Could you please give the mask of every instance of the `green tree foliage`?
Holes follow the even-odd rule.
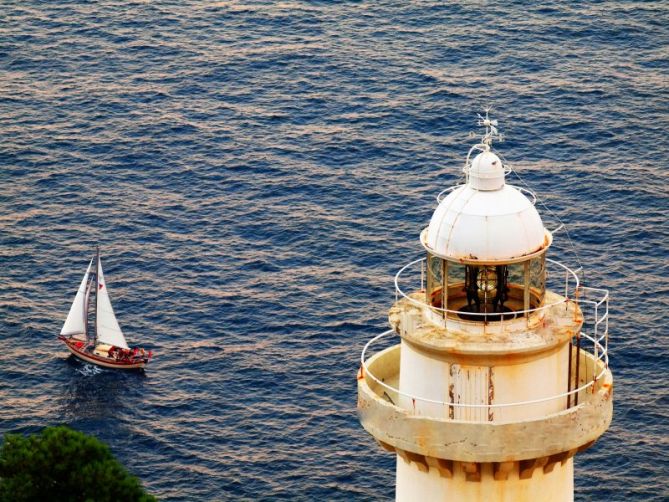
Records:
[[[156,501],[154,497],[146,493],[138,479],[130,475],[122,465],[115,459],[107,446],[95,438],[62,426],[45,428],[41,433],[28,437],[18,434],[6,434],[0,453],[0,502],[39,501],[93,501],[97,502],[112,501]]]

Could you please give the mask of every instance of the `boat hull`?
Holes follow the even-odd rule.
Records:
[[[69,350],[74,356],[83,361],[88,363],[107,368],[127,370],[138,369],[142,369],[148,364],[148,358],[131,361],[122,361],[107,357],[97,355],[83,349],[83,345],[80,347],[77,340],[71,339],[61,336],[58,338],[63,341]]]

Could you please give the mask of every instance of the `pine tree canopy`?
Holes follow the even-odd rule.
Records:
[[[122,500],[142,502],[157,501],[154,497],[146,493],[138,479],[130,474],[114,457],[107,445],[95,438],[63,426],[45,428],[42,432],[26,437],[20,434],[6,434],[0,453],[0,502],[41,501],[101,502]]]

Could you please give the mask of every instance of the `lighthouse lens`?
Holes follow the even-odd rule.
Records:
[[[483,267],[480,272],[477,280],[477,284],[479,291],[488,295],[493,295],[497,287],[497,275],[495,269],[491,267]]]

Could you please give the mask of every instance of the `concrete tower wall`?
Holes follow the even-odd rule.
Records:
[[[454,463],[453,476],[449,478],[441,476],[438,470],[432,469],[426,472],[419,470],[415,463],[408,463],[398,455],[397,460],[396,491],[396,500],[400,502],[411,502],[416,501],[429,502],[433,501],[446,502],[479,501],[511,502],[528,501],[555,502],[573,502],[573,458],[566,461],[563,465],[559,463],[549,472],[545,472],[541,469],[537,469],[529,479],[521,479],[518,468],[511,469],[506,480],[494,479],[493,464],[482,464],[480,468],[480,479],[471,479],[466,470],[467,465],[458,462]]]
[[[567,392],[568,380],[568,345],[564,344],[560,347],[522,360],[509,362],[502,359],[496,365],[479,364],[479,359],[462,355],[440,354],[422,350],[403,339],[401,346],[400,390],[409,395],[445,403],[454,403],[456,406],[443,405],[410,398],[400,395],[398,405],[406,409],[413,409],[420,415],[472,421],[510,421],[544,416],[566,408],[566,399],[552,400],[529,405],[482,408],[458,407],[457,404],[488,405],[493,404],[516,403],[541,399]]]

